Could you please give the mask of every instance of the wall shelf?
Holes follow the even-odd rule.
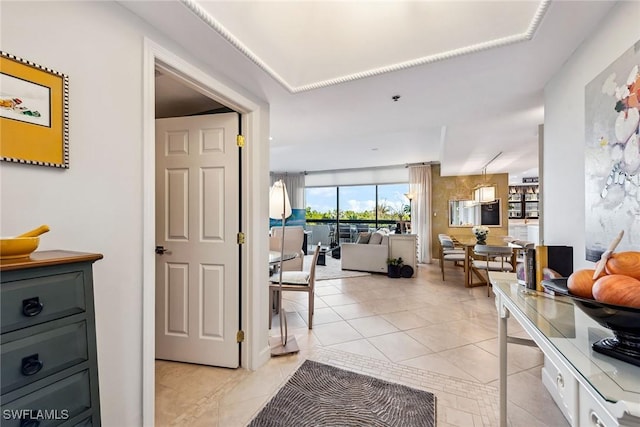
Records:
[[[508,209],[508,215],[509,219],[538,219],[539,215],[539,200],[540,196],[539,191],[539,187],[536,183],[531,185],[527,185],[509,186]]]

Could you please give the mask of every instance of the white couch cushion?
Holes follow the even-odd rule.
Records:
[[[383,236],[382,232],[376,231],[371,236],[368,244],[374,245],[378,245],[381,244]]]
[[[371,233],[367,232],[360,232],[358,235],[358,237],[355,243],[362,244],[368,244],[369,241],[371,237]]]

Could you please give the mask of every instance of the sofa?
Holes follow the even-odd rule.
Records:
[[[341,268],[344,270],[352,270],[379,273],[387,273],[387,260],[389,256],[389,234],[387,230],[378,230],[372,233],[363,232],[359,233],[356,243],[343,243],[341,246]]]

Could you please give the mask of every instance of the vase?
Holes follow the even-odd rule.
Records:
[[[400,278],[401,274],[400,273],[401,269],[401,265],[388,265],[388,277],[393,278]]]
[[[486,245],[486,241],[487,235],[489,233],[479,231],[477,232],[473,232],[473,233],[476,238],[477,244],[484,245]]]

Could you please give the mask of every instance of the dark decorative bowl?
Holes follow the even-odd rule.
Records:
[[[602,326],[612,330],[614,335],[596,342],[591,347],[596,351],[640,367],[640,309],[631,307],[603,303],[595,300],[572,295],[567,287],[567,278],[542,280],[542,287],[561,295],[571,297],[580,308],[590,317]]]

